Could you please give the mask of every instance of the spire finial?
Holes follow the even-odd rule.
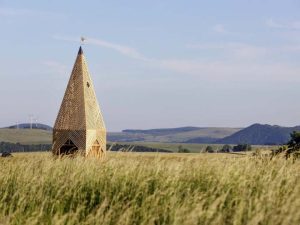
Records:
[[[79,55],[83,54],[83,51],[81,45],[78,52],[78,56]]]

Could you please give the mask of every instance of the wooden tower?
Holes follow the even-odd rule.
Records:
[[[85,156],[91,156],[99,158],[104,158],[106,151],[106,131],[103,119],[98,102],[97,101],[93,85],[88,69],[86,61],[81,47],[80,47],[64,96],[53,130],[53,140],[52,151],[54,155],[68,155],[78,153]]]

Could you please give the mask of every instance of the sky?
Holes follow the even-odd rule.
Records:
[[[0,127],[23,122],[28,122],[30,115],[39,122],[53,126],[80,44],[80,37],[84,36],[86,41],[83,47],[107,129],[111,131],[119,131],[125,129],[142,129],[189,126],[212,127],[245,127],[255,123],[289,126],[300,125],[300,0],[213,0],[209,1],[195,0],[131,0],[57,1],[12,1],[0,0],[0,39],[1,43],[0,66]]]

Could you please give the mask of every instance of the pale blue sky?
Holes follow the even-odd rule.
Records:
[[[6,1],[0,0],[1,53],[0,58],[0,126],[10,125],[18,121],[28,121],[28,114],[34,114],[40,122],[53,125],[67,84],[78,49],[80,36],[88,37],[84,50],[108,130],[117,131],[127,128],[149,128],[191,126],[219,126],[242,127],[256,122],[291,126],[300,124],[300,1],[284,0],[261,0],[177,1],[173,0],[129,1]]]

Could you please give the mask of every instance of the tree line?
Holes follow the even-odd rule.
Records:
[[[50,144],[26,144],[16,143],[4,142],[0,142],[0,152],[23,152],[40,151],[46,151],[51,149],[52,145]]]

